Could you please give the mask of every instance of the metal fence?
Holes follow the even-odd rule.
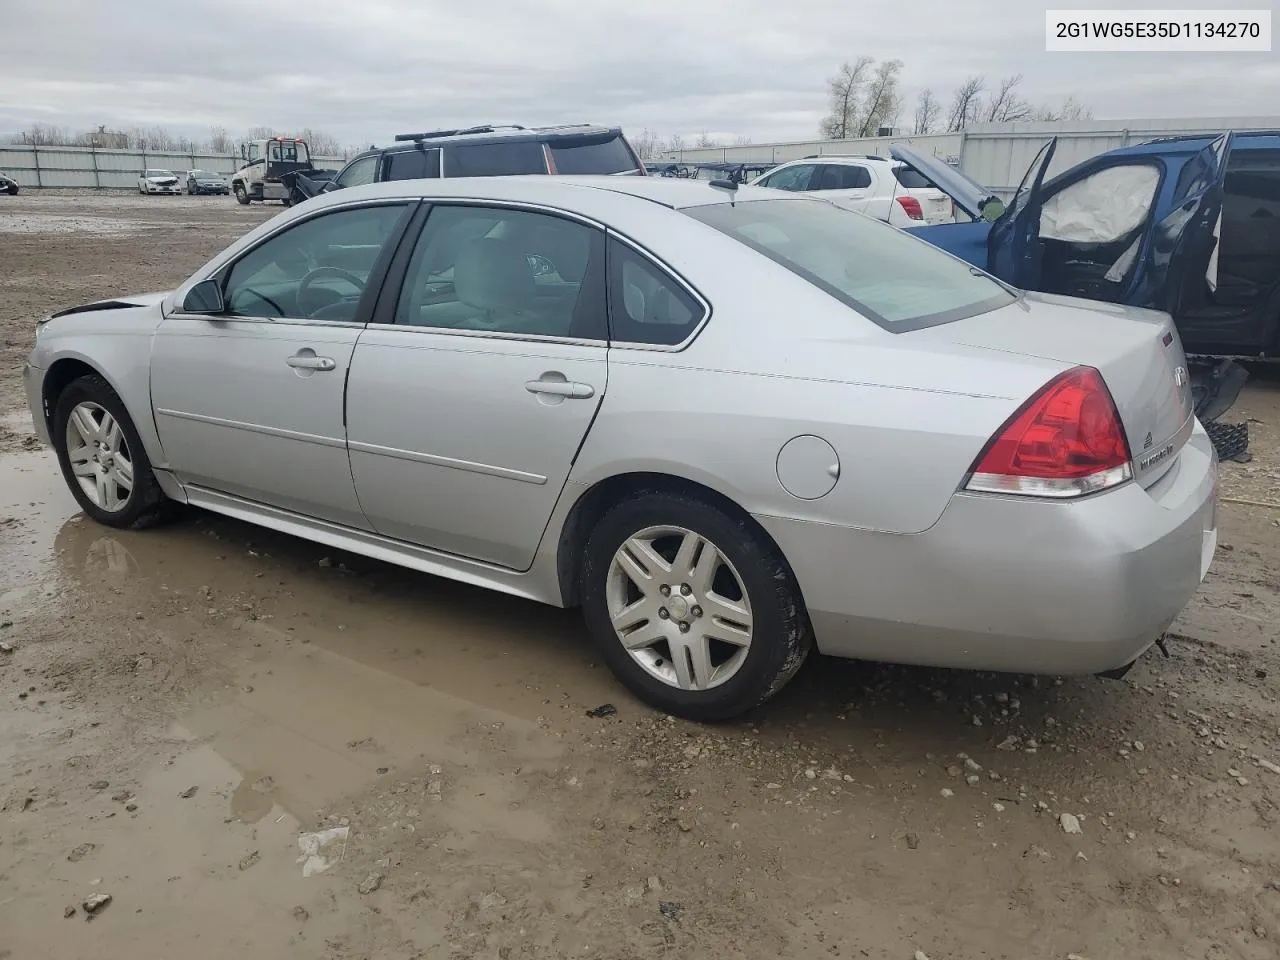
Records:
[[[40,147],[22,144],[0,144],[0,170],[14,179],[24,188],[137,189],[137,181],[144,169],[155,168],[168,169],[180,175],[191,169],[209,170],[228,177],[242,165],[239,156],[153,151],[103,149],[80,147]],[[338,169],[345,163],[344,159],[313,157],[312,161],[317,167]]]
[[[956,134],[908,136],[831,141],[808,141],[723,148],[687,149],[663,157],[687,161],[763,161],[779,163],[814,155],[887,155],[891,145],[904,144],[957,164],[966,174],[1004,198],[1011,197],[1039,150],[1054,136],[1059,139],[1048,175],[1053,175],[1101,153],[1160,137],[1238,130],[1280,129],[1280,116],[1203,118],[982,124]]]

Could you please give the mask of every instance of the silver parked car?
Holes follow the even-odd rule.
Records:
[[[99,523],[143,527],[183,502],[340,548],[553,605],[581,605],[599,654],[636,695],[668,712],[710,721],[747,711],[783,686],[810,652],[950,667],[1079,674],[1122,670],[1160,636],[1204,578],[1216,545],[1217,458],[1193,414],[1181,344],[1167,315],[1015,290],[906,233],[825,202],[755,188],[666,178],[519,178],[394,181],[327,194],[266,222],[214,258],[175,291],[89,304],[42,321],[24,376],[31,407],[80,506]]]

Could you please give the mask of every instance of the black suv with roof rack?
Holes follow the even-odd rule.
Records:
[[[293,175],[288,185],[295,202],[332,190],[378,182],[425,178],[551,174],[645,175],[645,167],[619,128],[583,124],[532,128],[492,125],[396,135],[393,145],[361,152],[328,181],[304,174]]]

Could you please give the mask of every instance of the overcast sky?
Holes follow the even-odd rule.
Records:
[[[846,0],[297,0],[0,0],[0,134],[38,122],[79,129],[161,125],[202,138],[217,124],[238,135],[251,126],[322,129],[348,144],[386,142],[395,132],[478,122],[592,122],[621,124],[629,131],[767,140],[813,138],[825,109],[825,81],[844,60],[863,55],[903,59],[904,122],[909,124],[916,92],[929,85],[945,100],[966,74],[1023,75],[1026,99],[1057,102],[1072,92],[1101,118],[1268,115],[1280,113],[1280,54],[1045,54],[1043,4],[1019,0],[915,0],[905,3],[851,3]],[[1145,4],[1052,0],[1054,8],[1251,7],[1275,9],[1276,0],[1155,0]]]

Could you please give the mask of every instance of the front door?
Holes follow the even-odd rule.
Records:
[[[603,234],[591,226],[545,213],[489,206],[434,206],[413,250],[398,254],[376,314],[355,349],[347,397],[348,435],[352,471],[361,505],[376,531],[387,536],[514,569],[528,568],[607,386],[607,341]]]
[[[1021,289],[1040,290],[1042,247],[1039,237],[1042,186],[1046,171],[1056,151],[1056,137],[1043,146],[1028,169],[1020,186],[1008,208],[992,225],[988,238],[988,269],[990,273]]]
[[[170,464],[183,482],[346,525],[368,528],[355,496],[344,436],[343,393],[352,353],[372,305],[389,253],[409,217],[410,205],[398,203],[340,209],[303,219],[262,241],[220,272],[226,311],[214,316],[176,313],[164,319],[155,336],[152,360],[152,395],[159,435]]]

